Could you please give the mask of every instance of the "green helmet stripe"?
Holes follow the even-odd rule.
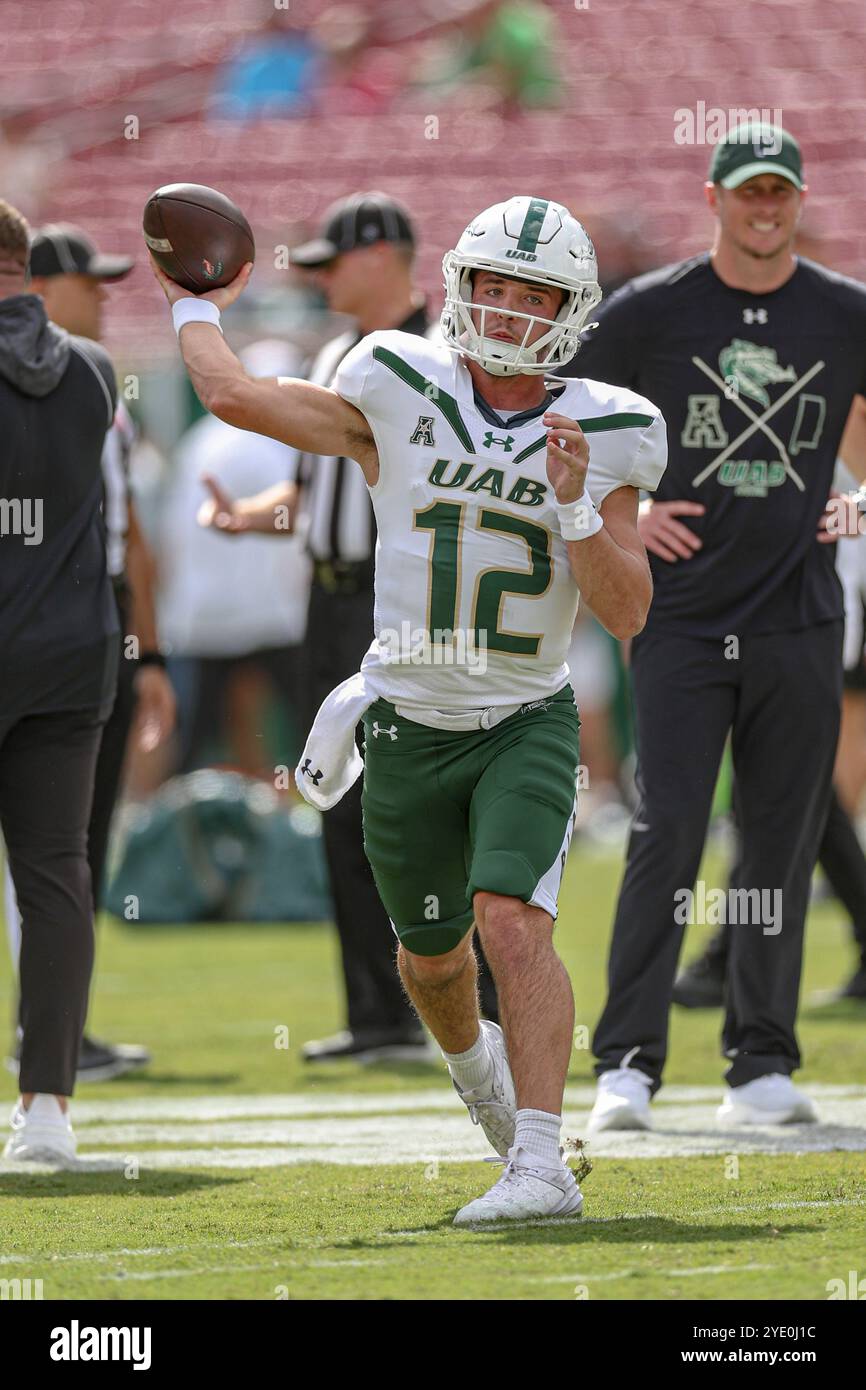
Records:
[[[524,220],[517,245],[517,249],[530,252],[534,252],[537,246],[538,239],[550,201],[532,198],[530,202]]]

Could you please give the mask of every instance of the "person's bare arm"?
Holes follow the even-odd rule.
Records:
[[[130,499],[127,541],[127,570],[131,598],[130,609],[130,631],[137,637],[139,653],[158,650],[158,640],[154,596],[156,565],[153,553],[142,531],[134,503]],[[151,752],[166,740],[174,728],[176,719],[176,702],[174,692],[166,671],[158,665],[143,665],[135,674],[136,708],[134,726],[139,747],[145,752]]]
[[[193,387],[206,410],[235,427],[269,436],[310,454],[346,456],[357,460],[369,485],[374,485],[378,478],[378,457],[372,431],[363,414],[332,390],[294,378],[250,378],[215,324],[195,322],[184,325],[179,336],[181,353]],[[252,266],[248,263],[230,285],[197,297],[213,302],[221,310],[233,303],[247,283]],[[152,262],[154,273],[171,304],[189,296]]]
[[[598,510],[604,522],[603,528],[585,539],[566,542],[571,571],[584,600],[601,623],[612,635],[622,640],[635,636],[644,626],[652,597],[653,586],[645,549],[637,530],[638,494],[635,488],[624,486],[609,493]],[[584,494],[590,447],[576,421],[551,412],[543,418],[549,431],[547,453],[547,472],[560,504],[577,503]]]
[[[293,535],[299,500],[299,490],[295,481],[282,481],[250,497],[232,499],[213,476],[205,474],[201,480],[210,493],[199,509],[197,516],[199,525],[213,528],[227,535],[253,534],[280,535]]]
[[[861,482],[866,483],[866,399],[858,394],[854,399],[839,448],[839,455],[848,470]]]
[[[675,519],[681,515],[703,516],[706,509],[702,504],[686,500],[665,502],[648,499],[639,504],[637,525],[638,533],[646,549],[669,563],[676,563],[678,559],[690,559],[702,546],[702,541],[691,529]]]
[[[645,548],[637,530],[639,493],[632,487],[621,487],[608,494],[598,509],[604,523],[604,528],[585,540],[566,542],[571,570],[580,590],[582,598],[605,628],[614,636],[622,640],[635,636],[644,628],[653,593],[653,585]]]
[[[131,633],[137,637],[139,649],[145,651],[158,649],[158,645],[154,598],[155,560],[140,525],[135,504],[130,497],[128,504],[128,528],[126,538],[126,570],[129,582],[130,598],[129,624]]]

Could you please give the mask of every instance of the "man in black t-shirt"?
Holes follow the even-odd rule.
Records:
[[[795,1024],[809,883],[828,807],[841,695],[842,594],[835,570],[828,502],[839,443],[854,399],[866,391],[866,287],[795,256],[792,247],[805,189],[799,147],[777,126],[737,126],[714,151],[706,197],[718,224],[712,251],[628,282],[606,304],[573,367],[582,376],[634,387],[661,407],[669,429],[669,466],[643,524],[656,589],[649,619],[632,650],[639,797],[611,945],[608,1000],[594,1039],[599,1090],[590,1125],[595,1129],[645,1127],[665,1061],[671,992],[685,924],[697,920],[728,920],[732,943],[723,1051],[731,1063],[719,1119],[735,1124],[814,1120],[813,1104],[789,1079],[800,1063]],[[721,754],[731,733],[743,848],[737,887],[720,901],[696,881]],[[866,461],[849,460],[860,477]]]

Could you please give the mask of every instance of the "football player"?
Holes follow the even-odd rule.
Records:
[[[656,407],[636,393],[590,381],[550,381],[546,374],[575,355],[582,326],[600,299],[595,251],[583,228],[560,203],[524,195],[493,206],[475,218],[443,261],[446,301],[437,342],[392,330],[368,335],[343,359],[331,390],[293,379],[252,380],[221,336],[218,313],[243,291],[251,265],[229,286],[194,298],[155,270],[170,303],[187,371],[205,407],[231,424],[272,436],[309,453],[355,458],[370,489],[378,526],[375,635],[360,672],[322,706],[299,769],[299,785],[321,806],[332,804],[360,772],[353,727],[362,716],[366,739],[363,799],[366,849],[399,943],[398,964],[407,993],[441,1047],[456,1089],[506,1165],[492,1189],[457,1212],[455,1224],[580,1215],[583,1197],[560,1149],[561,1107],[575,1020],[570,982],[552,943],[558,891],[573,827],[579,722],[565,660],[580,594],[609,632],[624,640],[642,629],[653,592],[647,558],[637,531],[638,489],[655,490],[666,463],[665,423]],[[478,1018],[472,931],[477,928],[497,982],[504,1032]],[[228,528],[261,508],[257,498],[232,505],[215,498],[209,521]]]

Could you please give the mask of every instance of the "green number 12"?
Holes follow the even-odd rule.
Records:
[[[487,649],[517,655],[536,656],[543,634],[520,634],[502,630],[499,625],[503,600],[509,594],[518,594],[529,598],[542,596],[549,587],[551,579],[550,534],[545,528],[520,517],[491,509],[483,509],[478,520],[478,529],[520,537],[526,544],[531,564],[531,570],[483,570],[477,578],[472,608],[472,641],[478,645],[486,645]],[[454,631],[457,619],[460,585],[462,535],[466,503],[438,501],[414,514],[414,529],[433,531],[428,584],[427,624],[429,633]]]

